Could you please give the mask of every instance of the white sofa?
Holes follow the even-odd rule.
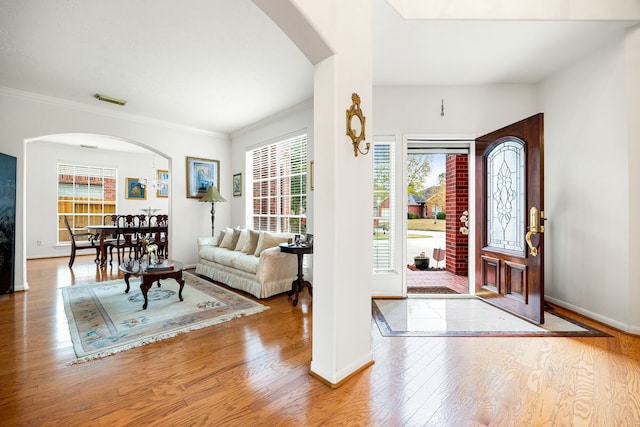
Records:
[[[258,298],[265,298],[291,290],[292,283],[297,277],[297,259],[296,255],[280,252],[279,243],[285,242],[293,236],[289,234],[260,232],[227,228],[216,237],[202,237],[198,239],[198,247],[199,260],[196,266],[196,273],[203,275],[228,286],[251,294]]]

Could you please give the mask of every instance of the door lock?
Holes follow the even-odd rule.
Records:
[[[539,218],[546,219],[544,216],[544,211],[540,212],[537,207],[531,207],[530,211],[529,226],[529,230],[526,235],[525,239],[528,246],[530,250],[530,255],[534,256],[538,256],[538,247],[534,246],[531,239],[533,235],[544,232],[544,225],[540,225]]]

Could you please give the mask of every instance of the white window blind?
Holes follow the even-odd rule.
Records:
[[[58,211],[57,215],[58,231],[58,244],[70,242],[70,238],[62,217],[67,216],[73,232],[83,232],[85,226],[102,224],[104,215],[116,213],[117,193],[117,169],[113,168],[86,166],[67,163],[58,163],[57,171],[58,193]]]
[[[252,229],[276,232],[289,232],[301,234],[306,233],[307,184],[307,136],[304,134],[249,151],[252,167]]]
[[[374,181],[373,200],[374,217],[373,228],[373,260],[374,272],[381,272],[393,270],[393,213],[395,202],[395,194],[394,151],[394,146],[392,142],[374,141],[373,150],[373,177]]]

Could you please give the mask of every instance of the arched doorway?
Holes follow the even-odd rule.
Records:
[[[159,194],[156,188],[150,185],[158,171],[164,171],[171,177],[171,160],[169,156],[141,142],[115,136],[83,133],[66,133],[64,134],[45,135],[25,140],[25,194],[24,201],[25,223],[25,266],[28,259],[63,256],[69,256],[69,247],[59,239],[62,232],[59,223],[60,185],[58,177],[60,165],[65,164],[79,165],[92,170],[108,167],[117,171],[114,180],[117,188],[113,207],[121,212],[140,213],[144,210],[153,209],[171,215],[171,199]],[[124,189],[127,178],[147,180],[147,188],[144,199],[127,199]],[[80,206],[72,207],[80,212],[87,208]]]

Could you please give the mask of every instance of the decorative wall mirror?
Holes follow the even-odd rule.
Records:
[[[351,138],[354,149],[354,155],[356,158],[359,152],[364,155],[369,153],[370,143],[366,143],[365,151],[360,150],[360,144],[365,138],[365,129],[366,119],[364,116],[360,107],[360,98],[357,93],[353,93],[351,98],[352,100],[352,104],[348,110],[346,110],[346,134]]]

